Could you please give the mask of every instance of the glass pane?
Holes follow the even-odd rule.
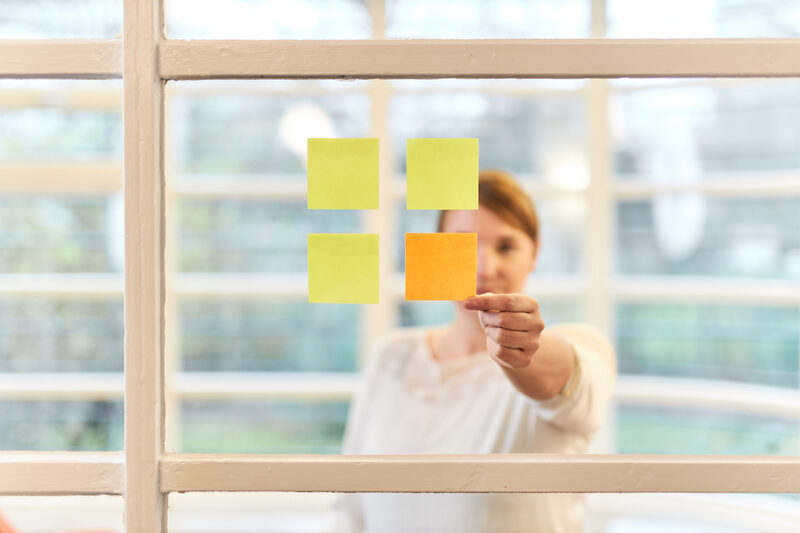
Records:
[[[73,401],[11,401],[1,400],[0,405],[0,450],[67,451],[94,451],[121,450],[123,446],[123,405],[121,400]]]
[[[588,506],[586,533],[593,533],[746,533],[790,533],[795,531],[800,508],[796,495],[730,494],[630,494],[587,494]]]
[[[167,143],[170,165],[167,169],[168,179],[175,179],[175,173],[184,179],[225,178],[234,176],[239,179],[277,177],[304,180],[308,137],[363,137],[369,134],[369,101],[363,91],[368,87],[364,82],[277,81],[257,81],[237,82],[212,81],[208,82],[184,82],[168,84],[168,120],[172,126]]]
[[[615,168],[618,178],[664,183],[692,183],[709,179],[722,179],[771,172],[790,172],[800,170],[800,132],[794,125],[800,122],[800,82],[793,80],[721,80],[701,83],[670,82],[667,86],[616,91],[611,102]],[[800,14],[800,2],[796,3]]]
[[[58,272],[65,273],[120,273],[123,268],[123,207],[121,194],[110,196],[87,195],[71,196],[32,195],[0,195],[0,272],[17,274]]]
[[[100,81],[54,80],[0,80],[0,161],[4,164],[23,163],[41,165],[100,162],[107,163],[122,161],[121,81],[117,80]],[[50,2],[50,4],[65,5],[71,2]]]
[[[311,401],[303,402],[281,401],[235,401],[213,402],[187,401],[182,406],[181,452],[224,453],[259,453],[326,454],[339,452],[348,410],[348,402],[329,402]]]
[[[123,306],[121,298],[90,300],[60,299],[49,297],[14,297],[4,296],[0,301],[0,372],[120,372],[123,368]]]
[[[336,495],[329,493],[282,493],[278,492],[260,493],[170,493],[169,498],[169,533],[217,533],[221,532],[242,533],[318,533],[329,530],[329,510]]]
[[[618,203],[616,226],[616,271],[622,274],[654,274],[762,278],[800,279],[800,197],[767,198],[749,197],[729,198],[707,197],[697,194],[659,195],[651,201],[632,201]]]
[[[543,275],[562,275],[578,274],[582,269],[583,228],[585,227],[586,203],[583,197],[576,195],[559,194],[544,196],[535,199],[540,225],[540,252],[535,273]],[[404,234],[411,232],[436,232],[439,212],[426,210],[406,210],[404,198],[396,206],[399,217],[395,245],[393,249],[397,271],[404,271],[405,254],[404,249]]]
[[[623,406],[617,410],[617,439],[618,453],[645,454],[699,454],[798,455],[798,421],[733,412],[698,408],[680,409],[659,407]]]
[[[489,2],[482,0],[386,0],[386,31],[388,36],[394,38],[467,38],[471,39],[492,38],[574,38],[589,37],[590,4],[589,0],[497,0]]]
[[[727,494],[660,494],[608,494],[564,495],[565,498],[588,502],[584,531],[588,533],[773,533],[795,533],[800,506],[795,495]],[[338,530],[331,525],[334,518],[333,505],[342,494],[320,493],[174,493],[169,495],[169,531],[181,533],[216,533],[220,531],[263,533],[315,533]],[[419,500],[419,508],[439,510],[435,517],[419,513],[425,524],[415,524],[413,516],[402,517],[403,523],[410,524],[408,531],[423,531],[435,519],[451,526],[454,512],[442,512],[454,508],[453,501],[478,502],[495,496],[480,494],[428,494],[404,495],[356,493],[345,497],[354,499],[373,498],[377,501],[394,499],[410,501]],[[378,532],[389,518],[378,515],[372,523]],[[548,497],[541,495],[507,495],[508,498],[525,498],[533,501]],[[467,529],[442,529],[435,530],[448,533]]]
[[[353,233],[362,231],[360,212],[351,210],[307,210],[306,201],[265,201],[214,199],[184,199],[178,203],[180,267],[184,272],[268,272],[301,273],[307,271],[307,233]]]
[[[450,323],[454,317],[455,304],[453,302],[439,301],[404,301],[399,306],[399,319],[401,327],[428,326],[444,324]]]
[[[2,11],[0,18],[0,39],[65,39],[90,38],[112,38],[120,36],[122,31],[122,1],[118,0],[3,0]]]
[[[396,161],[395,169],[400,176],[404,176],[406,143],[407,138],[430,137],[478,137],[480,142],[480,164],[482,168],[502,168],[524,177],[534,176],[565,187],[582,187],[588,183],[588,168],[586,156],[586,115],[584,103],[578,94],[566,92],[563,96],[543,96],[533,91],[529,95],[500,91],[478,91],[486,83],[464,80],[459,82],[449,81],[430,81],[425,84],[426,91],[412,91],[413,86],[396,81],[397,93],[390,101],[389,122]],[[520,89],[532,88],[520,80],[503,87]]]
[[[123,497],[103,495],[101,496],[0,496],[0,530],[9,533],[122,533],[124,529],[123,517],[124,505]]]
[[[608,0],[608,36],[616,38],[695,38],[718,37],[797,37],[800,33],[800,3],[796,0],[704,0],[699,2],[692,0],[675,0],[668,2],[643,2],[635,0]]]
[[[674,376],[735,381],[796,388],[798,384],[798,355],[800,351],[800,310],[789,308],[671,304],[634,304],[630,303],[617,306],[617,338],[619,369],[621,373]]]
[[[344,304],[310,304],[305,301],[291,300],[216,300],[187,298],[180,303],[183,359],[183,370],[191,371],[354,371],[357,363],[360,326],[358,307]]]
[[[228,0],[221,2],[214,0],[165,0],[166,33],[170,38],[179,39],[368,39],[371,34],[370,17],[365,0]]]
[[[0,169],[4,191],[0,200],[0,381],[17,386],[5,392],[0,410],[0,449],[37,450],[121,450],[123,433],[122,411],[123,327],[122,278],[124,250],[123,233],[121,85],[120,81],[5,80],[0,83]],[[29,21],[31,31],[51,28],[43,37],[61,37],[60,31],[70,28],[81,32],[96,25],[98,13],[110,4],[121,13],[121,2],[33,2],[17,4],[13,17],[0,23]],[[117,280],[120,294],[113,296],[102,289]],[[45,26],[36,26],[30,17],[35,12],[42,17]],[[48,293],[47,284],[67,292],[64,296]],[[40,394],[25,390],[29,385]],[[30,288],[42,294],[27,294]],[[72,24],[80,19],[86,26]]]
[[[0,82],[0,164],[7,189],[15,193],[0,195],[0,273],[87,272],[121,272],[123,264],[123,203],[121,193],[109,194],[109,190],[121,187],[122,145],[120,81],[5,80]]]

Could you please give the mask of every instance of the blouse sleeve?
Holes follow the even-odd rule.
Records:
[[[556,332],[566,338],[574,348],[580,370],[577,374],[578,382],[570,387],[571,391],[569,395],[560,394],[553,398],[540,403],[539,417],[561,429],[590,436],[599,428],[605,419],[607,408],[613,392],[616,379],[616,360],[614,349],[601,331],[591,326],[579,324],[562,324],[552,328]]]

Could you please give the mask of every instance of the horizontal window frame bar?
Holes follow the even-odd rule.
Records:
[[[341,41],[297,40],[250,41],[162,40],[157,48],[161,79],[171,80],[214,79],[382,79],[477,78],[597,78],[800,77],[800,39],[745,39],[552,39],[472,40],[430,39]],[[60,40],[0,40],[0,78],[110,79],[122,77],[122,39]]]
[[[645,492],[760,493],[800,493],[800,457],[748,456],[531,454],[467,455],[286,455],[278,456],[260,455],[166,454],[160,462],[161,492],[269,492],[273,491],[310,492],[365,492],[518,493],[641,493]]]
[[[617,303],[689,303],[703,305],[727,304],[732,305],[762,305],[797,308],[800,301],[800,287],[795,281],[770,279],[754,280],[748,279],[744,280],[708,277],[682,277],[678,279],[666,279],[662,277],[640,275],[618,276],[611,283],[611,292]]]
[[[263,200],[307,200],[307,183],[305,178],[271,177],[264,175],[251,175],[246,177],[226,176],[206,176],[200,175],[188,179],[185,175],[174,180],[167,179],[167,191],[181,199],[185,198]],[[531,196],[585,196],[589,186],[573,187],[560,186],[545,182],[543,176],[517,175],[524,189]],[[399,178],[382,183],[394,201],[405,198],[407,191],[407,183]]]
[[[68,162],[61,164],[35,165],[0,165],[0,194],[72,195],[121,193],[122,189],[122,167],[120,163],[98,161],[92,164]],[[710,180],[692,183],[661,183],[618,180],[612,184],[612,196],[615,201],[645,200],[667,194],[698,194],[711,197],[769,197],[800,196],[800,169],[796,172],[768,172],[728,178],[716,177]],[[180,199],[237,199],[257,201],[262,200],[304,200],[308,197],[306,179],[264,175],[221,175],[211,176],[199,175],[188,178],[184,176],[166,180],[167,192]],[[568,187],[546,182],[543,177],[520,175],[524,189],[534,197],[549,196],[567,196],[586,197],[588,186]],[[384,184],[393,198],[402,199],[406,193],[406,183],[402,180],[391,180]]]
[[[364,492],[515,493],[634,493],[657,492],[684,493],[800,493],[800,457],[750,456],[529,454],[471,455],[227,455],[169,453],[160,458],[160,492]],[[118,452],[1,452],[0,457],[0,496],[47,495],[121,495],[123,491],[123,471],[122,454]]]
[[[124,380],[122,372],[24,372],[16,373],[6,372],[0,374],[0,400],[31,401],[60,401],[123,400],[124,388]]]
[[[706,277],[694,277],[679,279],[665,277],[631,275],[627,277],[616,276],[610,290],[617,303],[655,303],[690,302],[696,304],[762,305],[796,308],[800,299],[800,288],[792,280],[746,280]],[[202,298],[221,297],[243,298],[286,297],[300,300],[307,295],[306,274],[247,275],[235,273],[205,274],[201,273],[185,273],[167,278],[167,293],[182,298]],[[100,298],[121,297],[123,292],[122,274],[93,274],[0,274],[0,295],[33,296],[48,296],[70,298]],[[536,276],[538,287],[533,295],[559,298],[581,297],[588,290],[582,275],[570,276]],[[392,287],[391,293],[398,303],[403,301],[403,274],[398,272],[389,282]]]
[[[782,418],[798,422],[800,410],[800,390],[770,386],[728,381],[696,379],[692,378],[648,376],[624,374],[619,376],[614,392],[614,401],[617,406],[638,406],[676,408],[695,410],[699,408],[720,410]]]
[[[0,195],[35,195],[39,196],[50,195],[56,196],[103,195],[122,193],[123,183],[123,171],[121,162],[103,162],[99,161],[93,164],[74,163],[39,165],[0,165]]]
[[[60,298],[93,299],[122,298],[124,286],[123,273],[93,273],[71,274],[49,273],[37,273],[33,274],[0,274],[0,295],[8,296],[10,295],[23,297],[32,296],[51,296]]]
[[[186,273],[167,280],[167,290],[185,298],[221,297],[232,296],[239,298],[261,298],[266,295],[281,297],[303,298],[307,296],[307,274],[278,274],[273,276],[234,274],[223,275]],[[581,297],[585,291],[585,283],[581,276],[539,276],[536,280],[542,284],[537,290],[536,296],[561,297]],[[404,302],[404,273],[395,273],[388,281],[389,292],[397,303]]]
[[[168,386],[175,395],[184,401],[227,400],[290,400],[313,401],[317,400],[332,401],[350,401],[361,379],[359,374],[350,372],[225,372],[182,372],[168,377]]]
[[[613,399],[617,406],[639,406],[672,408],[732,410],[736,412],[797,420],[800,409],[800,390],[739,382],[673,377],[649,376],[627,374],[619,376]],[[171,395],[183,401],[295,400],[300,401],[348,401],[356,391],[361,378],[361,374],[350,372],[203,372],[187,371],[166,376]],[[0,373],[0,400],[36,401],[65,400],[123,400],[123,373],[100,373],[76,372],[72,373]]]
[[[160,75],[163,79],[174,80],[271,78],[280,79],[538,78],[703,77],[800,77],[800,39],[581,39],[441,40],[427,39],[352,41],[331,41],[163,40],[158,49]]]
[[[2,451],[0,455],[0,496],[51,495],[123,495],[123,452],[12,452]]]
[[[692,183],[662,183],[623,181],[619,180],[613,182],[613,194],[616,200],[625,200],[648,199],[661,195],[672,194],[700,194],[706,196],[737,197],[776,197],[781,198],[786,195],[793,195],[800,196],[800,170],[793,172],[767,172],[728,179],[718,178]]]
[[[122,93],[121,89],[112,88],[108,89],[80,89],[68,86],[61,88],[56,92],[54,87],[24,87],[4,88],[0,85],[0,109],[7,110],[45,107],[75,110],[89,110],[96,111],[109,110],[122,112]]]
[[[122,77],[122,57],[123,43],[122,39],[74,39],[52,40],[10,40],[2,39],[0,43],[0,79],[6,78],[69,79],[113,79]]]

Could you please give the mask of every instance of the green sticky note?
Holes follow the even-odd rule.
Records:
[[[372,234],[308,234],[308,286],[309,302],[316,303],[379,303],[379,243],[378,234]]]
[[[379,146],[377,138],[308,138],[308,209],[377,209],[379,205]]]
[[[407,209],[454,210],[478,208],[478,181],[479,165],[478,156],[479,150],[478,139],[419,138],[407,140]]]

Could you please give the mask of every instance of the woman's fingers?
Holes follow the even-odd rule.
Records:
[[[533,298],[524,294],[497,294],[487,293],[469,298],[465,302],[465,308],[473,310],[477,310],[480,322],[487,336],[487,348],[493,359],[503,366],[510,368],[522,368],[529,365],[539,347],[540,336],[544,326],[539,310],[538,302]]]
[[[522,350],[502,346],[489,337],[487,337],[487,349],[491,357],[499,364],[507,368],[523,368],[528,366],[533,358],[532,354],[528,354]]]
[[[510,330],[521,331],[542,330],[544,325],[538,314],[517,312],[499,311],[480,311],[479,315],[481,322],[486,326],[492,326]]]
[[[538,335],[534,335],[528,331],[518,331],[505,329],[492,326],[486,326],[484,330],[487,336],[503,347],[525,350],[535,350],[538,346]]]
[[[473,296],[465,300],[465,307],[470,310],[487,311],[501,311],[524,312],[528,313],[539,311],[538,302],[533,298],[525,294],[500,294],[487,293]]]

